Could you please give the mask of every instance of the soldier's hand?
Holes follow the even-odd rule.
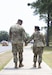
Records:
[[[27,46],[27,42],[25,42],[25,46]]]

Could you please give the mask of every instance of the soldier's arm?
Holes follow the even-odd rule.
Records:
[[[12,35],[11,29],[10,27],[9,34],[9,35],[10,40]]]
[[[31,37],[28,39],[27,44],[34,38],[34,32]]]
[[[27,39],[27,35],[24,29],[22,29],[22,37],[24,41],[25,43]]]
[[[41,35],[42,37],[42,41],[44,44],[45,46],[45,39],[43,35]]]

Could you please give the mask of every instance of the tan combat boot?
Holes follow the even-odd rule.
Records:
[[[34,63],[33,67],[37,68],[36,67],[36,63]]]
[[[38,68],[41,68],[40,64],[42,63],[38,63]]]
[[[15,68],[17,68],[17,62],[15,62]]]
[[[19,64],[19,67],[23,67],[24,65],[23,64]]]

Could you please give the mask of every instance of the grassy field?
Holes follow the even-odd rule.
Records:
[[[11,60],[12,56],[12,55],[11,51],[10,51],[0,54],[0,70],[2,70],[7,63]]]
[[[52,47],[45,47],[44,50],[43,56],[43,60],[48,64],[51,69],[52,67]]]

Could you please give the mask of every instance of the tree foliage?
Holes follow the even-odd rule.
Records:
[[[47,19],[47,15],[49,12],[50,18],[51,21],[52,17],[52,0],[38,0],[35,2],[31,3],[31,6],[34,10],[35,8],[34,12],[35,14],[39,14],[41,19],[43,19],[41,18]]]
[[[9,41],[8,40],[9,37],[8,32],[4,31],[0,31],[0,42],[3,40]]]

